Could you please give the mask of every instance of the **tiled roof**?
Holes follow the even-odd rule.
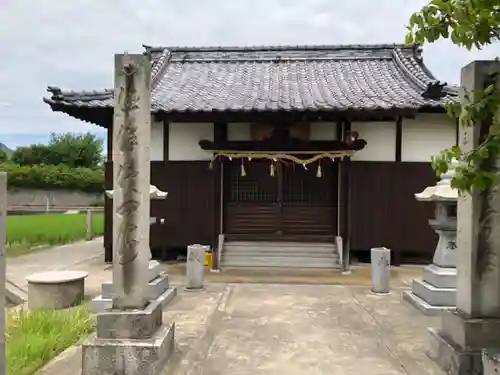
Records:
[[[421,47],[413,45],[341,45],[335,46],[257,47],[205,47],[199,48],[177,47],[145,47],[152,60],[152,112],[271,111],[328,111],[406,109],[417,110],[425,108],[441,107],[456,93],[456,89],[446,86],[444,91],[447,95],[440,99],[427,99],[422,96],[428,85],[437,82],[422,62]],[[52,96],[43,100],[57,110],[67,107],[111,107],[113,103],[113,90],[86,92],[64,91],[55,87],[49,87]]]

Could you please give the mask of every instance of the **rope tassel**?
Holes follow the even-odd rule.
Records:
[[[275,176],[275,172],[274,163],[271,163],[270,166],[270,176],[274,177]]]
[[[245,167],[243,162],[242,160],[240,169],[241,171],[241,176],[244,177],[246,176],[246,172]]]
[[[316,176],[318,178],[322,178],[322,170],[321,163],[318,163],[318,166]]]

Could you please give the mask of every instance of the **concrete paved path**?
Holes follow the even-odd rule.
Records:
[[[177,297],[169,304],[164,312],[164,321],[176,321],[176,350],[162,375],[285,375],[333,375],[363,374],[378,375],[445,375],[424,353],[425,329],[430,326],[436,327],[439,321],[438,317],[425,317],[401,300],[401,294],[404,288],[394,288],[390,295],[382,296],[373,295],[366,286],[338,285],[243,284],[207,283],[203,291],[189,292],[179,287]],[[77,375],[81,373],[81,352],[77,345],[36,375]]]
[[[98,291],[100,285],[108,275],[105,271],[108,267],[103,260],[104,254],[102,238],[98,238],[91,241],[85,242],[79,242],[37,251],[16,257],[7,258],[7,288],[14,293],[22,293],[27,291],[27,284],[26,277],[30,274],[43,271],[73,269],[74,270],[84,270],[89,272],[89,276],[86,280],[86,288],[91,292],[88,294],[95,295]]]
[[[382,375],[443,375],[436,365],[424,355],[424,342],[426,327],[436,325],[439,319],[424,316],[400,300],[402,289],[396,289],[388,296],[374,296],[366,287],[346,286],[247,284],[211,284],[202,292],[183,292],[165,312],[165,319],[174,319],[176,323],[176,337],[177,351],[163,375],[244,375],[249,374],[276,375],[287,374],[330,375],[359,374]]]

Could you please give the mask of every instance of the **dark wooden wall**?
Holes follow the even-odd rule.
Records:
[[[414,194],[422,191],[425,187],[435,184],[437,180],[436,176],[429,163],[407,162],[356,162],[352,161],[351,169],[351,250],[355,252],[366,252],[373,247],[384,246],[394,251],[395,255],[405,262],[427,262],[431,260],[437,243],[437,236],[428,224],[428,220],[433,216],[434,208],[432,204],[419,202],[414,198]]]
[[[429,163],[403,162],[361,162],[351,161],[351,250],[355,253],[368,253],[371,247],[384,246],[389,248],[405,262],[426,262],[431,260],[437,243],[437,236],[429,226],[428,221],[433,215],[433,204],[415,201],[414,194],[435,183],[437,179]],[[194,243],[209,244],[216,247],[216,235],[218,227],[216,211],[218,211],[214,180],[214,170],[210,170],[208,161],[172,161],[168,162],[152,162],[151,171],[151,182],[159,188],[170,193],[165,201],[153,201],[151,206],[152,216],[165,218],[165,222],[153,224],[151,231],[151,247],[154,251],[187,246]],[[112,201],[106,198],[105,207],[105,232],[104,243],[106,250],[106,260],[111,262],[112,226]],[[111,189],[112,163],[106,163],[106,188]]]
[[[180,161],[158,162],[152,161],[151,166],[151,183],[160,189],[169,193],[166,200],[151,200],[151,217],[157,217],[157,222],[152,225],[150,233],[150,246],[154,253],[172,248],[184,247],[195,243],[215,245],[214,230],[214,191],[213,174],[207,161]],[[106,262],[112,261],[112,199],[105,198],[105,228],[104,241]],[[108,162],[106,166],[106,189],[112,189],[112,163]],[[164,224],[160,223],[161,216],[165,219]]]

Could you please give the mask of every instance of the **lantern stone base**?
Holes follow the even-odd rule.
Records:
[[[422,280],[413,280],[412,290],[403,292],[403,299],[426,315],[436,315],[443,311],[454,309],[456,304],[456,268],[447,268],[441,267],[435,264],[431,264],[424,269]]]
[[[160,374],[173,351],[175,327],[174,322],[163,322],[162,312],[163,308],[162,301],[165,299],[161,297],[151,302],[143,310],[125,311],[116,311],[112,310],[97,314],[97,332],[82,345],[82,375],[156,375]]]
[[[428,329],[426,354],[450,375],[483,375],[483,348],[492,348],[499,347],[500,343],[500,319],[494,319],[468,318],[464,316],[456,310],[444,312],[442,319],[442,329],[438,330],[431,328]]]

